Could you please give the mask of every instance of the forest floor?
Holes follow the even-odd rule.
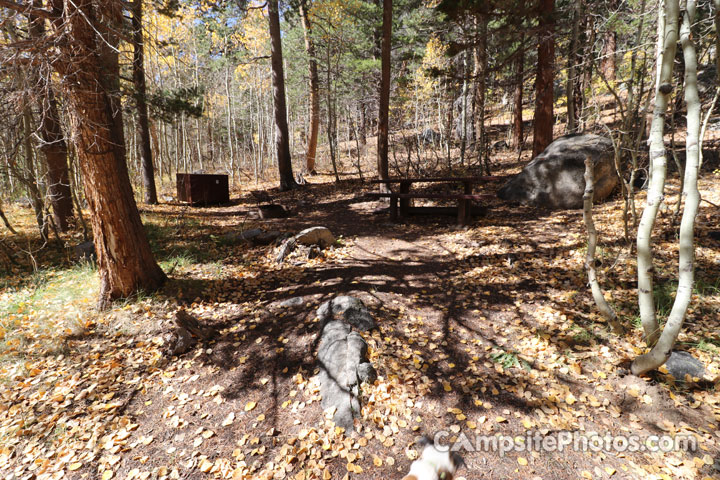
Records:
[[[715,381],[720,373],[720,241],[710,233],[718,231],[718,208],[703,202],[697,224],[697,289],[678,346],[706,364],[706,379],[679,386],[661,371],[641,379],[628,374],[628,363],[642,348],[635,292],[635,262],[630,246],[623,238],[620,197],[596,206],[595,216],[600,236],[600,279],[628,331],[621,337],[612,332],[593,306],[583,266],[586,243],[581,211],[545,212],[491,201],[487,213],[462,229],[449,217],[413,217],[395,225],[362,195],[372,187],[351,179],[335,185],[329,176],[317,176],[301,190],[271,194],[275,201],[297,212],[288,219],[258,220],[250,187],[234,193],[232,206],[197,209],[170,203],[141,209],[152,244],[170,280],[162,291],[131,299],[102,314],[92,310],[98,285],[93,267],[72,265],[63,250],[31,275],[18,270],[0,279],[0,319],[2,342],[0,379],[0,477],[8,479],[70,478],[74,479],[335,478],[382,479],[401,478],[417,454],[412,444],[418,435],[448,432],[447,440],[464,434],[474,444],[477,435],[558,437],[563,432],[637,436],[665,435],[697,439],[697,451],[678,448],[668,452],[565,449],[561,451],[460,451],[467,465],[458,472],[458,479],[567,479],[588,478],[699,479],[720,477],[720,397]],[[364,385],[362,416],[353,433],[335,429],[320,406],[314,357],[319,323],[314,312],[321,303],[339,294],[356,295],[370,307],[380,327],[366,337],[379,378],[373,385]],[[255,247],[225,241],[221,235],[256,227],[293,232],[315,225],[327,226],[340,240],[312,261],[292,256],[278,266],[271,246]],[[656,229],[656,298],[661,315],[667,313],[676,284],[677,228],[671,220],[678,185],[673,183]],[[164,338],[179,307],[219,329],[219,336],[178,358],[163,355]],[[704,199],[719,205],[718,172],[708,171],[700,184]],[[23,235],[32,231],[31,212],[14,206],[7,212]],[[520,165],[508,154],[499,174],[516,172]],[[302,297],[294,307],[281,302]],[[480,188],[489,194],[497,185]]]

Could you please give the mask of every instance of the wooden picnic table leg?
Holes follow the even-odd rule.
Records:
[[[409,198],[401,198],[400,201],[400,215],[404,217],[408,215],[409,212],[410,200]],[[411,182],[402,182],[401,180],[399,188],[399,193],[405,194],[409,193]]]
[[[465,225],[468,221],[472,213],[472,201],[465,199],[461,199],[458,204],[458,223],[461,225]],[[464,194],[468,195],[472,194],[473,186],[473,182],[468,181],[463,182],[464,188]]]
[[[473,187],[473,183],[469,181],[465,181],[464,183],[463,181],[464,187],[464,194],[468,194],[466,195],[472,194]]]
[[[464,225],[467,223],[468,211],[468,200],[464,199],[458,199],[458,208],[457,206],[458,214],[458,225]]]

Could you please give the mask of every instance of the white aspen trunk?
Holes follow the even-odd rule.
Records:
[[[678,21],[679,9],[678,0],[665,0],[665,12],[658,15],[665,18],[664,44],[658,68],[660,72],[660,81],[656,90],[655,103],[649,141],[650,172],[651,177],[647,195],[647,203],[642,215],[637,234],[638,280],[638,299],[642,324],[646,343],[650,346],[654,345],[659,337],[659,329],[655,311],[653,295],[653,267],[651,243],[651,237],[660,204],[663,202],[667,160],[663,136],[665,117],[672,89],[672,71],[678,37]]]
[[[202,153],[201,142],[200,138],[201,136],[201,123],[200,118],[195,118],[196,133],[195,144],[197,154],[198,162],[200,166],[200,169],[204,169],[204,165]],[[194,73],[195,87],[199,90],[199,57],[195,38],[193,35],[193,45],[195,52],[195,65]]]
[[[664,35],[665,34],[666,20],[664,12],[665,10],[665,0],[658,0],[658,22],[657,33],[656,56],[656,66],[655,91],[659,88],[661,81],[661,70],[660,66],[662,63],[662,59],[665,42]]]
[[[594,162],[589,156],[585,160],[585,188],[583,198],[583,217],[586,227],[588,235],[588,244],[585,262],[588,278],[588,282],[591,288],[592,295],[598,309],[602,315],[618,334],[623,331],[622,327],[618,321],[616,313],[605,299],[601,288],[597,278],[595,267],[595,254],[597,243],[597,233],[592,215],[594,196]]]
[[[683,183],[686,200],[680,227],[679,250],[679,267],[678,286],[673,306],[659,339],[650,352],[636,358],[632,365],[632,374],[640,375],[661,366],[668,359],[683,324],[688,307],[691,300],[694,281],[694,227],[700,201],[700,195],[697,187],[699,158],[700,101],[697,84],[697,60],[695,44],[692,39],[691,28],[695,17],[696,5],[695,0],[688,0],[684,6],[680,37],[685,65],[685,99],[687,110],[686,164]],[[672,4],[672,0],[666,0]]]
[[[224,85],[227,100],[226,103],[226,118],[228,134],[229,159],[230,163],[230,179],[231,185],[234,185],[235,159],[235,151],[232,136],[232,130],[233,126],[232,117],[232,102],[230,94],[230,88],[229,67],[227,67],[225,73]]]

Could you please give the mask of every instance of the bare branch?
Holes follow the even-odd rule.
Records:
[[[27,16],[34,16],[50,20],[58,18],[60,17],[56,14],[47,10],[22,3],[16,2],[9,0],[0,0],[0,7],[4,7]]]

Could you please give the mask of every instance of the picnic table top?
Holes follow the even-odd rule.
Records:
[[[369,192],[364,195],[369,197],[376,198],[392,197],[404,199],[418,198],[439,199],[479,200],[495,199],[495,195],[491,194],[452,194],[428,192],[429,193],[395,193],[373,192]]]
[[[440,183],[461,182],[465,183],[470,182],[477,182],[477,183],[489,181],[497,181],[505,179],[505,177],[497,176],[470,176],[468,177],[425,177],[403,178],[377,179],[371,180],[371,183],[379,184],[402,183],[431,183],[435,182]]]

